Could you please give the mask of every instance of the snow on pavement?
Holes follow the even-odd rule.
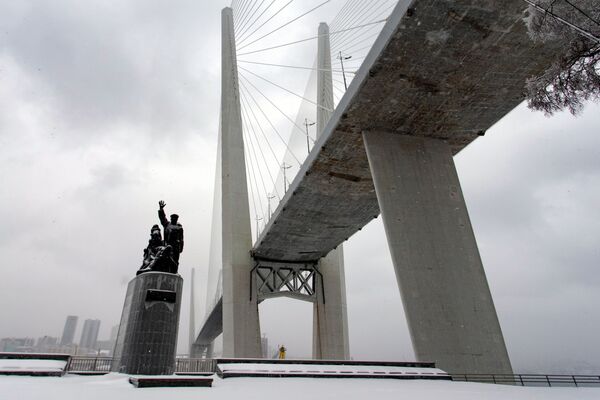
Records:
[[[366,399],[389,400],[407,399],[430,400],[479,400],[483,399],[490,400],[508,399],[513,400],[549,400],[578,399],[583,400],[600,398],[600,388],[570,388],[524,387],[443,381],[375,379],[356,379],[276,378],[237,378],[221,379],[214,375],[213,388],[134,388],[128,381],[129,375],[111,373],[103,376],[85,376],[67,375],[63,377],[38,377],[0,376],[0,399],[5,400],[139,400],[195,400],[199,399],[238,400],[282,400],[331,399],[335,397],[346,400],[362,400]]]
[[[17,371],[21,370],[36,371],[62,371],[66,366],[67,362],[63,360],[51,360],[29,359],[0,359],[0,371]]]

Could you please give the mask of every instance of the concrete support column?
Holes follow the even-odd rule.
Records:
[[[260,333],[257,298],[256,293],[251,296],[250,289],[252,262],[250,254],[252,244],[245,162],[238,80],[232,9],[226,7],[222,12],[222,83],[221,106],[222,215],[223,311],[223,357],[254,357],[259,358],[261,354]]]
[[[317,277],[316,288],[317,299],[313,309],[313,359],[337,359],[344,360],[349,358],[349,348],[345,281],[343,248],[341,244],[320,261],[318,267],[323,279],[323,286],[320,281],[321,277]],[[329,28],[326,23],[321,23],[318,30],[317,81],[317,108],[317,138],[321,134],[331,115],[330,109],[334,108],[331,66]]]
[[[450,373],[480,373],[513,374],[495,309],[478,250],[449,145],[443,140],[379,132],[364,132],[363,137],[373,179],[416,356],[418,360],[435,361],[439,367]]]
[[[349,358],[349,348],[345,278],[344,267],[343,250],[340,245],[337,249],[332,251],[324,258],[320,260],[318,268],[323,280],[321,285],[321,277],[317,275],[315,286],[317,300],[314,304],[313,313],[313,359],[345,360]]]

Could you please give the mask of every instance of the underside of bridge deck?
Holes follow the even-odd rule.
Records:
[[[543,71],[555,58],[559,50],[558,44],[537,45],[529,37],[522,17],[526,6],[522,0],[502,1],[440,1],[400,1],[323,132],[310,155],[254,247],[253,256],[270,260],[311,261],[318,260],[379,215],[380,211],[362,137],[364,131],[383,131],[404,135],[423,136],[447,141],[453,154],[457,153],[524,100],[524,86],[527,79]]]

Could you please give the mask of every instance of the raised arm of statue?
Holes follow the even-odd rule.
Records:
[[[166,226],[170,223],[169,222],[166,217],[164,210],[164,206],[166,205],[164,201],[159,201],[159,208],[158,213],[159,219],[163,227],[168,227]]]

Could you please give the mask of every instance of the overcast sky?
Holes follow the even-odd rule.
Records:
[[[105,340],[120,317],[126,286],[139,266],[151,225],[157,222],[157,200],[165,199],[168,213],[177,212],[186,232],[186,248],[181,257],[180,272],[186,281],[180,333],[180,352],[186,352],[190,268],[196,267],[199,292],[203,290],[208,258],[220,96],[220,10],[227,2],[182,0],[171,2],[155,0],[107,1],[0,1],[0,216],[3,222],[0,232],[1,275],[0,286],[0,336],[60,336],[67,315],[102,319],[100,338]],[[520,106],[455,158],[487,275],[515,370],[546,372],[581,370],[600,373],[600,349],[597,338],[600,322],[600,277],[598,267],[600,240],[600,106],[589,103],[577,119],[565,113],[549,118]],[[413,359],[413,355],[381,220],[377,218],[345,245],[350,342],[354,359]],[[310,356],[312,304],[277,298],[260,305],[262,329],[274,344],[285,343],[292,355]],[[344,1],[333,1],[286,32],[286,40],[300,39],[314,34],[319,21],[330,21]],[[270,60],[287,60],[288,64],[311,65],[314,42],[301,50],[284,49]],[[289,7],[288,18],[309,9],[308,1]],[[272,79],[291,84],[289,74],[271,75]],[[287,96],[281,96],[282,105],[294,107]],[[299,93],[306,83],[298,82]]]

